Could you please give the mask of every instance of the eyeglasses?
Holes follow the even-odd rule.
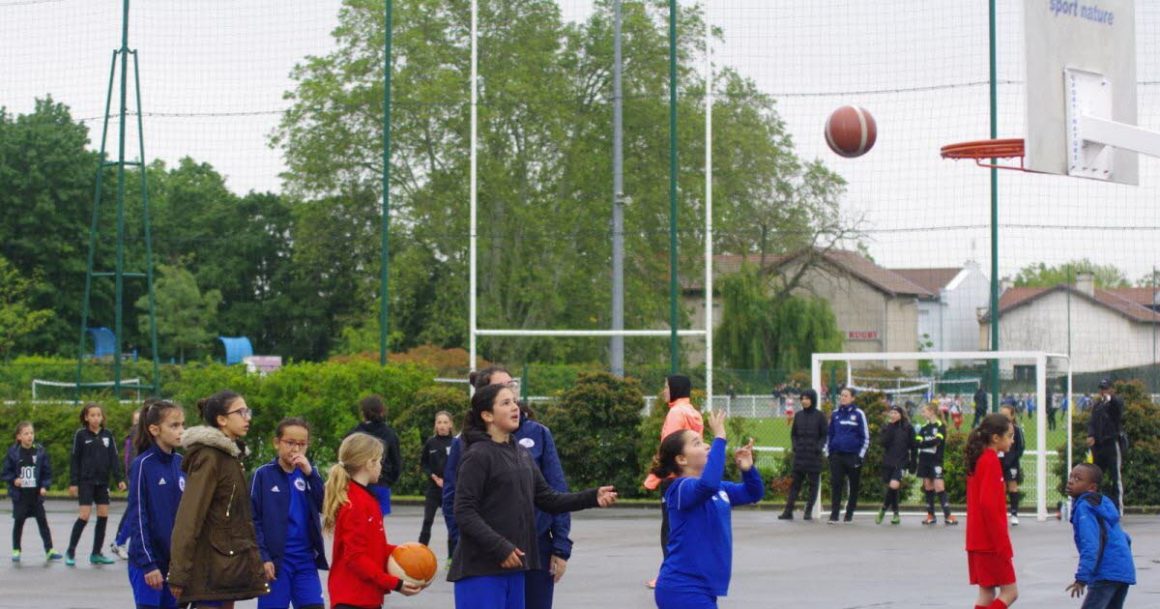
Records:
[[[309,446],[309,442],[300,442],[285,440],[279,440],[279,442],[289,447],[294,448],[301,450],[305,449]]]
[[[243,418],[248,419],[252,418],[253,412],[254,411],[247,407],[227,412],[226,416],[237,414]]]

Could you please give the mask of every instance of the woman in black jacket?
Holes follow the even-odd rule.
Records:
[[[425,442],[420,462],[422,470],[428,479],[425,495],[425,507],[419,543],[428,545],[431,535],[431,530],[436,510],[442,505],[443,476],[454,434],[452,415],[446,411],[440,411],[435,415],[434,435]],[[452,554],[454,545],[449,535],[448,540],[448,559]]]
[[[880,440],[884,450],[881,470],[882,480],[886,487],[885,500],[876,518],[876,524],[882,524],[888,508],[893,510],[892,525],[899,525],[901,521],[899,513],[899,496],[903,472],[909,461],[910,453],[914,444],[914,432],[905,410],[899,406],[892,406],[888,411],[887,415],[889,422],[881,431]]]
[[[795,503],[804,481],[809,481],[803,518],[812,521],[812,513],[819,489],[823,447],[826,443],[828,424],[826,416],[817,406],[817,393],[812,389],[807,389],[800,395],[801,411],[794,416],[791,431],[791,438],[793,454],[792,482],[784,512],[778,518],[782,520],[792,520]]]
[[[534,506],[550,514],[612,505],[618,496],[612,486],[606,486],[575,493],[557,493],[545,480],[528,451],[513,441],[512,435],[520,426],[521,412],[514,392],[505,385],[490,385],[476,390],[461,434],[465,447],[457,476],[454,513],[460,532],[448,578],[455,586],[456,608],[499,609],[524,605],[524,572],[540,564]]]
[[[386,421],[387,411],[385,402],[380,395],[372,395],[360,400],[360,409],[364,420],[348,432],[346,436],[359,432],[371,435],[379,439],[384,445],[381,471],[378,480],[367,487],[376,497],[380,504],[381,512],[385,516],[391,513],[391,488],[397,481],[402,471],[400,452],[400,442],[396,433]]]

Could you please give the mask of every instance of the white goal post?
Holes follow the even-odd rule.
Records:
[[[1073,462],[1072,447],[1072,419],[1074,408],[1072,397],[1072,370],[1069,355],[1036,351],[990,351],[968,352],[934,352],[825,353],[814,353],[811,358],[811,386],[821,395],[827,395],[820,378],[823,362],[894,361],[944,360],[1019,360],[1035,362],[1036,404],[1040,405],[1035,412],[1037,430],[1035,452],[1036,459],[1037,521],[1047,521],[1047,426],[1046,389],[1048,360],[1061,360],[1066,366],[1067,379],[1065,393],[1068,405],[1065,424],[1067,433],[1067,463],[1069,471]],[[820,514],[820,496],[815,503],[815,517]]]

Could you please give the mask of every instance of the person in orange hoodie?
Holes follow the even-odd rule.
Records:
[[[660,396],[668,405],[668,409],[659,439],[662,441],[671,434],[680,431],[691,430],[703,435],[704,423],[700,411],[690,403],[692,384],[688,376],[678,374],[667,377],[665,387]],[[649,490],[661,489],[662,511],[661,542],[663,555],[667,557],[669,532],[668,512],[664,505],[664,494],[671,479],[663,480],[650,473],[643,482],[643,486]],[[649,588],[655,588],[656,579],[654,578],[646,583]]]

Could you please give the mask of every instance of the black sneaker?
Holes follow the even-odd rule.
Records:
[[[804,513],[803,518],[803,520],[809,521],[813,521],[812,512],[808,510]]]
[[[827,520],[827,524],[832,525],[836,525],[840,524],[840,523],[839,519],[832,517]]]
[[[778,520],[788,520],[792,521],[794,518],[792,512],[784,512],[778,516]]]

